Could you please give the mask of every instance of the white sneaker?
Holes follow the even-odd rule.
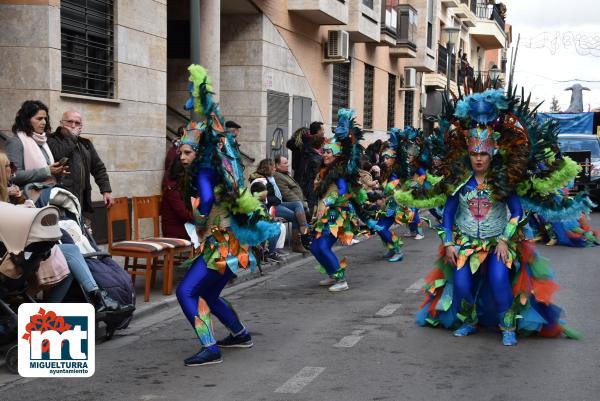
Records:
[[[357,239],[355,238],[353,238],[351,242],[351,245],[356,244],[361,242]]]
[[[320,281],[319,280],[319,285],[322,286],[330,286],[335,283],[336,283],[336,280],[330,277],[327,277],[327,278]]]
[[[420,234],[416,234],[414,238],[416,240],[420,240],[424,239],[424,235]]]
[[[347,281],[343,280],[345,281],[339,281],[327,289],[331,292],[338,292],[348,290],[349,288]]]

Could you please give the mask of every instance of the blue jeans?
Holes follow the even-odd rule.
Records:
[[[298,229],[300,225],[297,215],[300,214],[305,215],[303,203],[298,201],[294,202],[283,202],[275,207],[276,212],[276,216],[284,219],[291,222],[293,229]],[[303,225],[305,225],[306,217],[304,217],[303,221]]]
[[[65,257],[70,271],[77,281],[83,288],[86,294],[99,289],[98,285],[93,277],[85,260],[78,247],[73,244],[57,244]]]

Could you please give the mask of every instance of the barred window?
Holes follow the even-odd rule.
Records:
[[[363,123],[363,128],[372,128],[373,102],[374,80],[374,67],[365,63],[364,86],[364,100]]]
[[[387,107],[388,111],[387,116],[387,127],[388,131],[395,126],[395,109],[396,87],[396,76],[392,74],[388,74],[388,98]]]
[[[332,84],[333,88],[332,92],[332,125],[336,125],[338,120],[338,110],[341,108],[349,108],[350,80],[350,63],[333,64],[333,80]]]
[[[114,0],[61,0],[61,50],[62,72],[62,92],[106,98],[114,98],[114,33],[113,20]]]
[[[404,99],[404,126],[413,126],[413,119],[414,97],[414,91],[404,91],[405,96]]]

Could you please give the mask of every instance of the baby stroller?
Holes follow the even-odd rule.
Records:
[[[58,223],[58,209],[51,206],[40,209],[20,207],[11,204],[0,202],[0,268],[0,349],[6,352],[6,365],[10,372],[17,373],[17,358],[18,354],[16,345],[18,320],[16,311],[21,303],[31,303],[36,301],[27,294],[28,283],[33,280],[41,262],[49,257],[51,249],[62,236]]]
[[[82,218],[79,201],[73,194],[64,188],[56,187],[50,187],[42,189],[36,202],[36,206],[52,205],[59,209],[59,225],[63,232],[62,243],[75,243],[83,255],[92,274],[99,287],[107,291],[111,297],[125,307],[120,313],[96,313],[96,320],[104,322],[106,326],[106,339],[110,339],[116,330],[125,329],[131,321],[135,307],[135,291],[130,277],[111,257],[110,253],[102,252],[85,226]],[[87,294],[76,284],[71,288],[63,302],[87,302],[92,303]]]

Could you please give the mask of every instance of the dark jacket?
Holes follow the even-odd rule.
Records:
[[[311,213],[318,201],[318,197],[316,194],[314,187],[314,182],[321,167],[323,158],[318,152],[318,151],[312,148],[307,148],[301,155],[302,162],[300,166],[296,180],[300,186],[309,206]]]
[[[283,202],[292,202],[296,201],[303,202],[305,198],[302,190],[297,182],[287,173],[275,172],[274,178],[279,189],[282,194]]]
[[[108,174],[105,166],[90,140],[82,137],[74,137],[68,134],[64,135],[61,132],[62,128],[60,126],[55,133],[48,135],[48,144],[56,161],[64,157],[69,157],[68,165],[70,174],[62,178],[62,185],[76,196],[80,202],[84,212],[93,212],[91,197],[91,185],[90,174],[94,177],[95,181],[99,188],[101,193],[112,192]]]
[[[303,139],[299,135],[295,135],[286,142],[286,146],[292,153],[292,168],[294,175],[294,179],[297,179],[298,170],[300,169],[301,160],[301,156],[303,149]]]
[[[191,211],[186,208],[182,193],[179,189],[176,180],[167,180],[163,184],[164,187],[162,195],[162,199],[160,208],[162,233],[165,237],[189,239],[187,232],[184,225],[188,222],[193,222],[193,217]]]

